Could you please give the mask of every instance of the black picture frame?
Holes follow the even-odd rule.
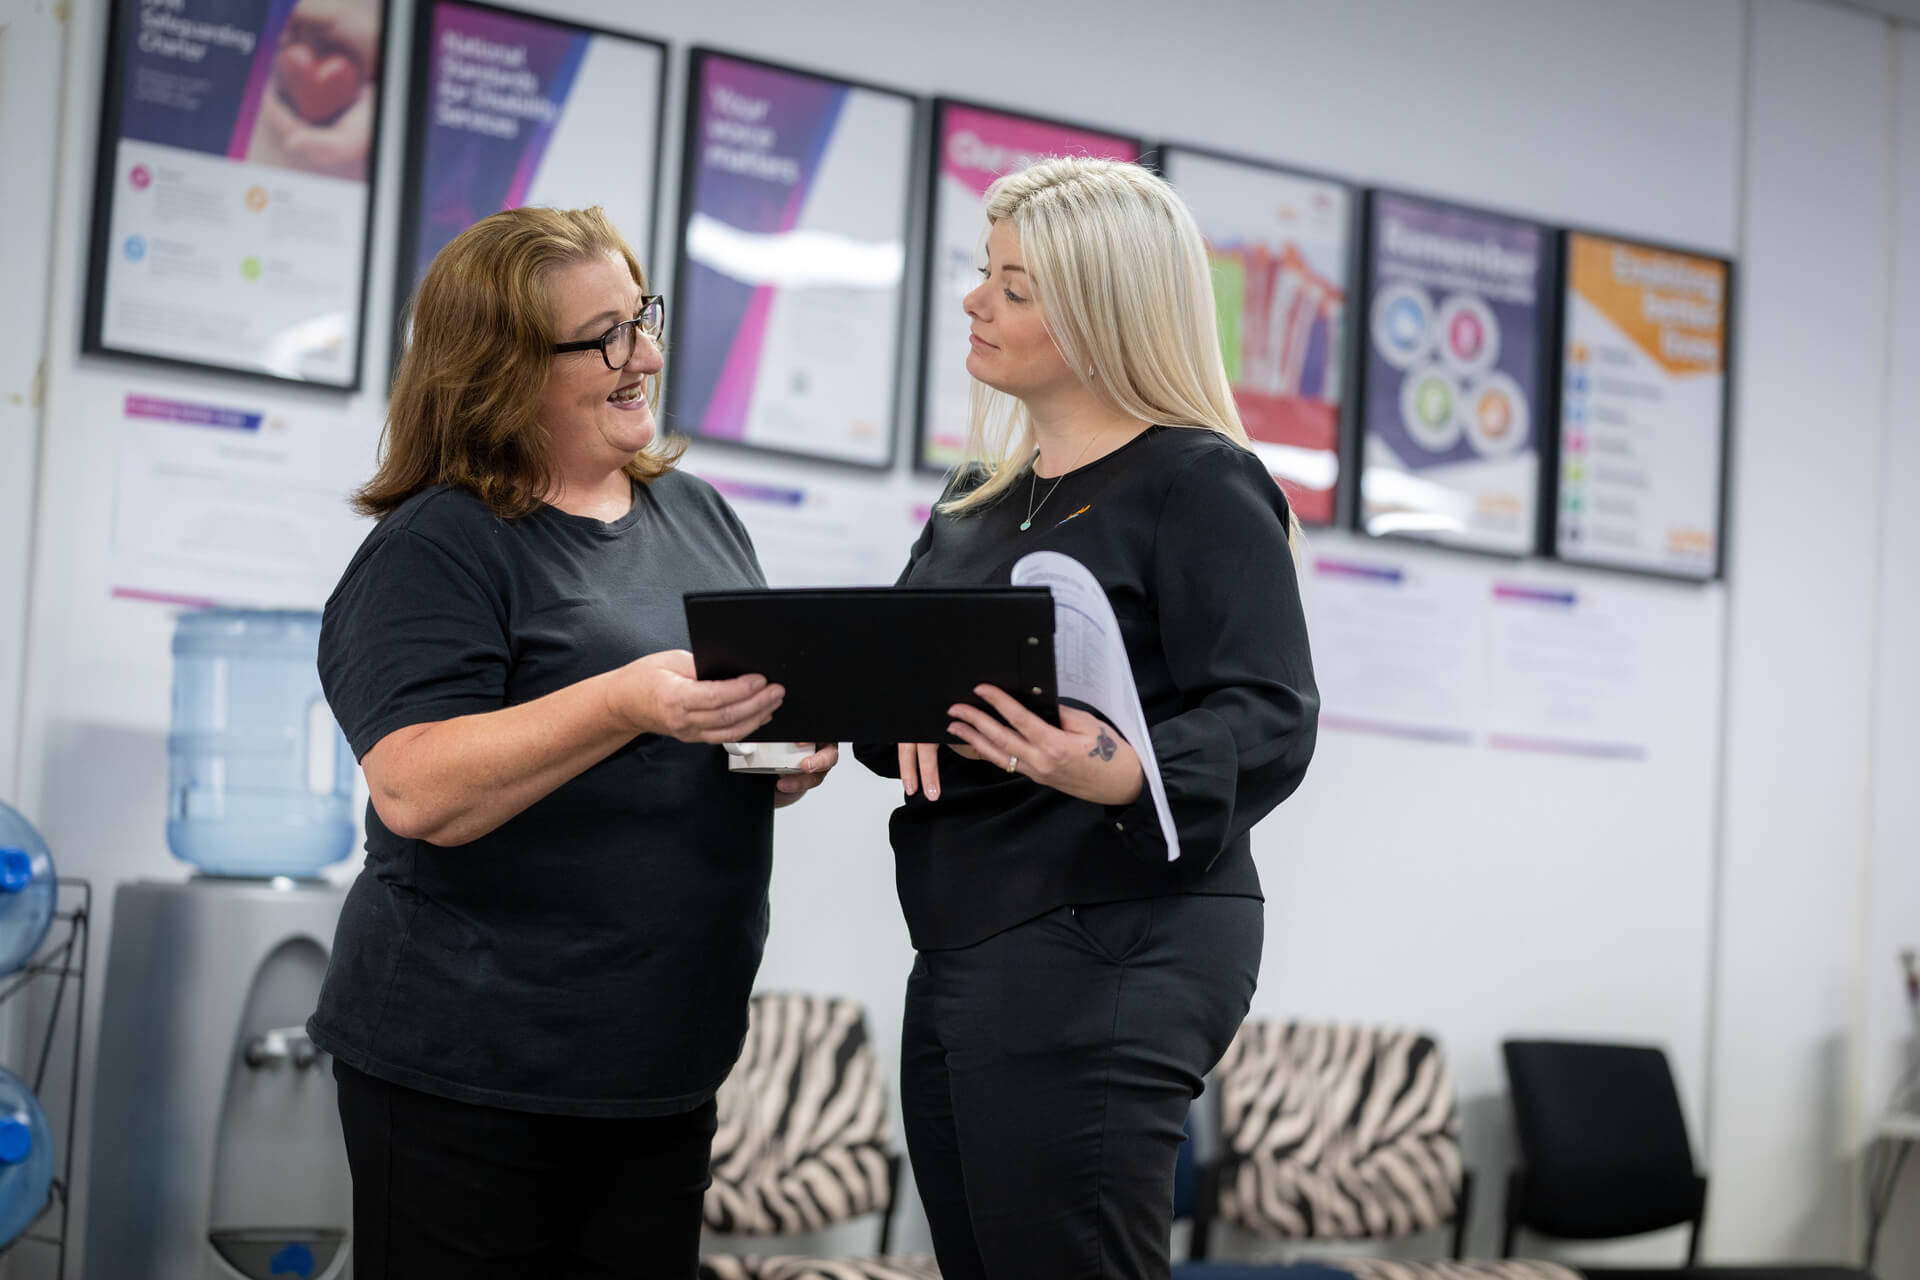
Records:
[[[1351,374],[1351,356],[1356,340],[1356,306],[1361,290],[1363,224],[1366,189],[1350,179],[1314,169],[1164,138],[1154,143],[1154,170],[1179,190],[1178,155],[1186,154],[1217,163],[1236,165],[1275,175],[1340,189],[1347,204],[1343,229],[1346,300],[1343,306],[1335,355],[1339,363],[1337,374],[1342,393],[1336,409],[1334,449],[1337,467],[1332,513],[1327,520],[1299,518],[1309,528],[1347,528],[1353,517],[1352,506],[1358,488],[1353,476],[1358,464],[1356,445],[1358,391]]]
[[[432,107],[429,95],[433,80],[432,34],[436,15],[443,7],[466,9],[591,37],[619,40],[652,50],[657,57],[652,153],[644,228],[639,242],[632,245],[644,268],[653,261],[659,239],[668,83],[672,48],[666,41],[641,34],[475,0],[417,0],[413,18],[404,166],[390,336],[390,370],[397,369],[408,326],[413,294],[425,265],[419,259],[419,240],[426,199],[424,188],[431,167],[428,152]],[[649,270],[649,285],[658,286],[659,272]]]
[[[343,382],[282,374],[247,363],[215,361],[109,342],[104,332],[112,266],[117,259],[110,243],[120,184],[117,180],[129,50],[142,6],[138,0],[109,0],[101,110],[95,140],[94,173],[81,347],[84,354],[125,358],[159,366],[203,372],[209,371],[262,382],[309,387],[350,394],[360,391],[365,383],[366,317],[385,99],[391,79],[388,65],[392,31],[392,0],[378,0],[381,18],[374,64],[380,76],[373,104],[361,215],[361,247],[358,266],[350,374]],[[257,0],[263,12],[268,9],[268,0]]]
[[[933,333],[933,308],[936,304],[942,227],[939,197],[946,114],[953,108],[992,114],[1035,125],[1099,135],[1132,144],[1133,158],[1147,164],[1150,155],[1145,137],[1106,127],[1077,122],[952,96],[938,96],[931,101],[930,142],[925,160],[924,184],[926,217],[922,257],[922,307],[917,389],[915,395],[913,461],[914,470],[928,474],[946,474],[954,465],[928,457]]]
[[[891,471],[898,457],[900,384],[907,344],[908,270],[913,250],[912,177],[922,126],[923,100],[912,92],[830,71],[774,61],[713,46],[695,46],[690,50],[686,85],[677,211],[674,226],[674,298],[669,305],[669,350],[663,421],[665,430],[720,447],[872,472]],[[718,59],[783,75],[828,83],[845,89],[899,99],[907,108],[906,146],[900,174],[900,223],[902,258],[892,332],[893,346],[887,363],[886,418],[880,430],[884,451],[872,458],[785,447],[758,441],[717,436],[684,427],[685,379],[674,376],[673,363],[685,360],[698,305],[688,284],[690,269],[687,232],[699,198],[701,101],[707,66]],[[675,329],[683,336],[673,343]]]
[[[1547,504],[1549,455],[1546,432],[1547,411],[1555,403],[1559,307],[1559,227],[1535,216],[1399,188],[1367,187],[1365,194],[1360,251],[1362,260],[1360,305],[1365,308],[1366,321],[1356,317],[1350,352],[1354,418],[1351,512],[1352,529],[1368,538],[1412,543],[1508,561],[1547,555],[1542,514]],[[1400,531],[1377,531],[1369,528],[1365,508],[1368,433],[1371,312],[1378,283],[1376,208],[1382,198],[1409,201],[1440,212],[1521,224],[1537,231],[1541,243],[1535,286],[1533,388],[1528,416],[1535,435],[1534,507],[1524,547],[1510,548]]]
[[[1733,404],[1736,393],[1735,363],[1739,262],[1730,256],[1694,246],[1583,225],[1559,227],[1556,245],[1554,356],[1551,366],[1552,433],[1542,440],[1546,466],[1541,504],[1540,541],[1544,553],[1570,567],[1696,584],[1718,581],[1726,577],[1733,440]],[[1721,364],[1723,384],[1715,440],[1718,456],[1714,474],[1714,563],[1710,572],[1700,573],[1562,555],[1559,521],[1561,494],[1569,294],[1572,284],[1568,260],[1571,237],[1586,236],[1652,252],[1667,253],[1715,263],[1724,270],[1723,321]]]

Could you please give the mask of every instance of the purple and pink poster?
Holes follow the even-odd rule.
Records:
[[[386,21],[385,0],[116,0],[113,9],[106,108],[102,118],[85,342],[88,348],[345,388],[359,385],[366,249]]]
[[[942,471],[962,461],[967,448],[971,378],[965,367],[969,326],[961,300],[978,285],[986,234],[985,195],[993,180],[1049,157],[1071,155],[1130,161],[1140,158],[1140,141],[1130,137],[944,100],[937,105],[932,234],[928,249],[927,315],[918,464]]]
[[[402,311],[436,253],[467,227],[500,210],[531,205],[559,208],[602,207],[651,276],[659,274],[652,253],[665,47],[656,42],[479,4],[426,0],[416,19],[411,127],[402,231],[402,273],[395,303]]]
[[[1540,485],[1544,322],[1549,261],[1549,231],[1537,223],[1381,192],[1371,203],[1362,421],[1361,528],[1369,534],[1407,536],[1483,551],[1526,555],[1536,547]]]
[[[915,103],[909,95],[709,51],[696,51],[690,78],[679,261],[668,377],[670,429],[789,455],[878,467],[892,461]]]

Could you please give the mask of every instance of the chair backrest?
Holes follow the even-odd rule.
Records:
[[[1638,1234],[1691,1222],[1703,1210],[1704,1188],[1696,1170],[1681,1105],[1665,1053],[1655,1047],[1542,1040],[1508,1040],[1502,1046],[1523,1166],[1523,1188],[1515,1219],[1530,1230],[1564,1239],[1597,1239]]]
[[[1219,1098],[1221,1162],[1218,1216],[1264,1236],[1322,1240],[1382,1238],[1440,1227],[1456,1214],[1462,1176],[1458,1117],[1453,1090],[1438,1047],[1430,1037],[1410,1031],[1296,1022],[1249,1022],[1244,1025],[1215,1072]]]
[[[1454,1260],[1431,1260],[1409,1261],[1395,1259],[1354,1257],[1340,1259],[1340,1269],[1353,1280],[1583,1280],[1582,1274],[1560,1263],[1543,1260],[1458,1261]]]
[[[704,1201],[704,1221],[712,1230],[729,1233],[780,1234],[818,1229],[890,1207],[889,1130],[885,1090],[861,1006],[851,1000],[796,994],[759,994],[751,1000],[749,1028],[741,1057],[717,1095],[718,1125],[712,1156],[712,1182]]]
[[[1174,1202],[1173,1217],[1176,1222],[1193,1218],[1198,1205],[1202,1176],[1196,1153],[1193,1110],[1191,1106],[1184,1127],[1183,1141],[1177,1150],[1174,1183]]]

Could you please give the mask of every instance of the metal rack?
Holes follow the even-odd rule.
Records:
[[[0,992],[0,1010],[26,990],[52,983],[52,992],[29,1081],[36,1097],[41,1097],[64,1014],[70,1021],[70,1045],[64,1127],[54,1133],[59,1159],[46,1205],[28,1229],[0,1251],[0,1257],[27,1243],[55,1250],[55,1280],[65,1280],[75,1134],[92,893],[90,881],[84,878],[57,877],[56,909],[46,942],[32,961],[6,977]],[[70,982],[75,990],[69,1009],[66,994]]]

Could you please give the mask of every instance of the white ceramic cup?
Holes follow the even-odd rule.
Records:
[[[730,771],[766,774],[792,774],[802,772],[801,762],[817,750],[812,744],[751,742],[725,744]]]

